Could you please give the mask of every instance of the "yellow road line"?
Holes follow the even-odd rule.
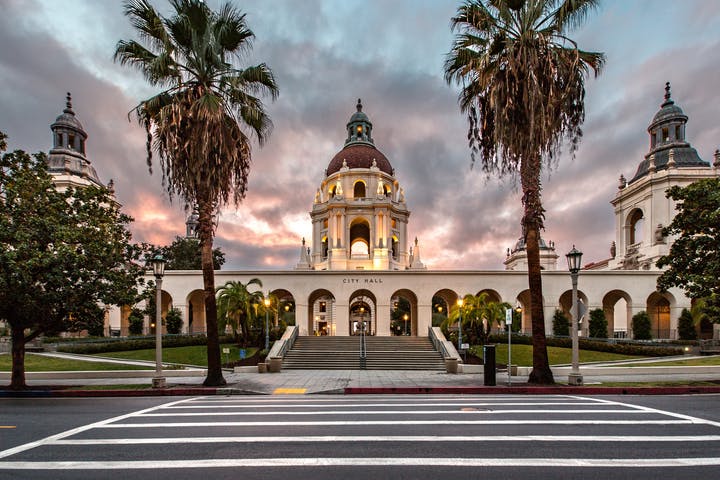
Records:
[[[305,394],[307,389],[303,388],[276,388],[273,393],[277,395],[282,394]]]
[[[17,427],[15,426],[10,426],[0,425],[0,429],[13,429]]]

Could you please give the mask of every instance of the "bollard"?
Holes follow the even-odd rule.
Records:
[[[495,345],[483,345],[484,381],[484,386],[496,386],[496,366],[495,349]]]

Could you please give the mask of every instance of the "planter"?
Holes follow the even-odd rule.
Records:
[[[263,362],[264,363],[258,363],[258,373],[266,373],[267,371],[267,364]]]

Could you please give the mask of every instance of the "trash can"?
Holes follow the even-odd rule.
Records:
[[[484,381],[484,386],[496,386],[496,366],[495,345],[483,345]]]

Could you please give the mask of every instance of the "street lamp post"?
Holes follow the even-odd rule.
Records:
[[[578,325],[580,309],[578,303],[578,276],[581,265],[582,252],[578,251],[573,244],[572,250],[566,254],[568,266],[571,275],[572,285],[572,307],[571,311],[572,315],[572,363],[571,372],[568,378],[569,385],[583,385],[583,377],[579,370],[579,352]]]
[[[152,379],[152,388],[166,388],[166,380],[163,375],[162,366],[162,338],[161,334],[162,326],[161,312],[162,286],[162,278],[164,274],[165,260],[162,255],[158,253],[152,259],[153,272],[156,280],[156,313],[155,326],[156,360],[156,370],[155,375]]]
[[[407,313],[406,312],[403,316],[404,324],[404,333],[407,337],[408,333],[407,328],[407,324],[408,318],[409,318]]]
[[[460,296],[457,301],[458,309],[458,352],[462,351],[462,312],[463,300]]]
[[[269,293],[264,299],[264,303],[266,312],[265,319],[265,350],[269,350],[269,307],[271,302],[269,297]]]

